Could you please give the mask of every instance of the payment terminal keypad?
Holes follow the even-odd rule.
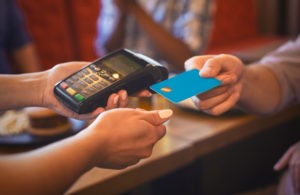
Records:
[[[100,64],[91,64],[91,65],[83,69],[60,83],[59,87],[69,96],[70,96],[78,102],[82,102],[83,101],[94,94],[122,78],[122,75],[116,71],[108,67],[103,64],[99,65]]]

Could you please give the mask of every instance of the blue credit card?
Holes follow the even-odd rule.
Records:
[[[204,78],[200,76],[199,71],[200,70],[194,69],[190,70],[182,73],[163,81],[150,86],[150,90],[151,89],[164,97],[173,103],[178,103],[186,99],[201,93],[205,92],[218,86],[222,83],[218,80],[214,78]]]

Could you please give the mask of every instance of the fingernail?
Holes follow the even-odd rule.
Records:
[[[114,105],[117,105],[119,98],[118,94],[117,96],[115,96],[113,101]]]
[[[151,91],[150,93],[149,91],[147,94],[147,97],[151,97],[152,95]]]
[[[173,111],[170,109],[166,109],[164,110],[160,110],[158,113],[161,119],[162,117],[162,119],[169,118],[171,115],[172,117]]]
[[[276,172],[278,169],[278,164],[275,164],[273,167],[273,168]]]
[[[122,100],[126,100],[127,96],[127,92],[125,90],[122,94],[121,92],[121,98]]]
[[[207,66],[205,66],[200,70],[206,72],[207,72],[211,71],[211,67]]]
[[[207,67],[202,68],[199,73],[200,76],[205,76],[203,77],[208,76],[211,74],[212,69],[213,68],[209,67],[205,66]]]

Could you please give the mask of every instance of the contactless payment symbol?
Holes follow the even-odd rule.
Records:
[[[199,71],[200,70],[194,69],[187,71],[170,78],[161,82],[155,84],[149,87],[153,90],[158,93],[170,101],[174,103],[178,103],[186,99],[198,94],[205,92],[218,86],[222,83],[218,80],[214,78],[204,78],[200,76]]]

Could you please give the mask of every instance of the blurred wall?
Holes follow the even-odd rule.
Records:
[[[261,32],[268,35],[273,34],[278,34],[282,35],[296,37],[300,32],[300,0],[256,0],[258,15],[258,20],[259,28]]]
[[[36,1],[30,0],[17,0],[24,13],[24,17],[26,21],[29,31],[30,31],[34,41],[43,67],[47,69],[58,63],[69,61],[80,60],[90,61],[95,60],[96,56],[94,45],[96,30],[96,22],[99,12],[99,0],[40,0]]]

